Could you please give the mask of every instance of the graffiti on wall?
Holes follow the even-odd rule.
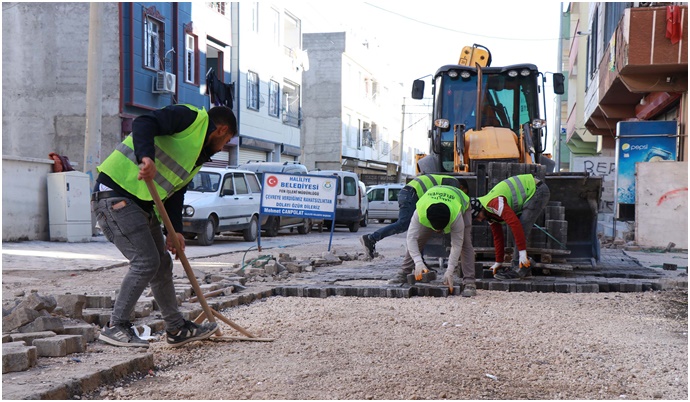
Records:
[[[585,172],[591,175],[602,177],[602,192],[599,212],[610,213],[614,212],[614,197],[615,167],[615,157],[582,156],[584,157],[574,157],[571,171],[576,172]]]

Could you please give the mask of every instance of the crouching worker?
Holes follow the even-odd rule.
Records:
[[[530,174],[524,174],[511,177],[500,182],[485,195],[471,200],[473,219],[479,221],[488,220],[491,227],[495,250],[495,263],[491,268],[495,278],[501,280],[532,277],[530,258],[528,258],[526,249],[531,230],[540,215],[544,210],[550,198],[550,191],[545,183]],[[502,224],[508,224],[515,240],[515,246],[518,252],[513,254],[511,267],[499,271],[504,260],[505,254]]]
[[[173,278],[173,262],[169,251],[176,255],[184,250],[185,243],[182,233],[182,211],[187,185],[205,162],[237,134],[237,123],[232,110],[223,106],[211,108],[208,112],[188,105],[172,105],[134,119],[131,134],[100,164],[96,187],[91,197],[91,208],[105,237],[116,246],[129,261],[130,265],[121,284],[109,324],[101,332],[98,339],[112,345],[126,347],[148,347],[148,341],[139,338],[133,330],[129,319],[140,296],[149,284],[165,322],[167,343],[175,347],[192,341],[207,339],[217,331],[216,323],[197,324],[184,318],[178,307]],[[153,180],[176,233],[169,233],[164,237],[151,194],[146,184],[146,180]],[[178,238],[181,251],[174,248],[173,235]]]
[[[463,192],[457,188],[443,185],[438,185],[427,191],[418,201],[410,223],[407,235],[407,252],[402,263],[402,270],[388,283],[395,284],[406,283],[408,274],[414,272],[417,279],[421,279],[422,273],[427,269],[422,257],[421,251],[433,234],[438,233],[451,234],[451,248],[448,260],[448,266],[443,277],[443,284],[452,289],[454,285],[454,273],[459,260],[461,261],[464,288],[461,295],[467,297],[476,296],[476,290],[474,264],[474,251],[471,241],[471,226],[472,218],[469,197]]]

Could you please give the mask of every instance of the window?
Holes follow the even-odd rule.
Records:
[[[297,127],[300,127],[300,86],[290,81],[286,80],[285,79],[283,87],[283,101],[282,105],[283,111],[283,123]]]
[[[185,34],[185,82],[197,84],[197,72],[198,70],[197,65],[198,61],[197,52],[197,39],[195,35],[189,34]]]
[[[343,182],[343,194],[347,196],[352,196],[357,195],[358,188],[358,184],[353,177],[345,176]]]
[[[209,2],[207,3],[208,7],[213,9],[217,12],[222,15],[226,15],[226,2]]]
[[[244,177],[245,177],[243,173],[234,173],[233,172],[235,189],[236,189],[235,194],[247,194],[249,193],[249,189]]]
[[[398,194],[400,191],[400,189],[396,189],[390,188],[388,191],[388,200],[391,201],[398,201]]]
[[[598,7],[596,7],[594,11],[592,24],[589,37],[591,39],[588,41],[589,47],[589,66],[588,70],[591,78],[593,77],[598,68],[598,56],[597,52],[598,36]]]
[[[247,108],[257,110],[259,110],[259,78],[257,73],[250,71],[247,74]]]
[[[385,193],[385,189],[381,188],[377,188],[379,189],[374,189],[369,192],[368,197],[367,197],[369,201],[384,201]]]
[[[147,15],[144,20],[144,66],[156,70],[163,70],[164,66],[161,62],[161,30],[162,23]]]
[[[257,194],[261,193],[261,187],[258,180],[256,175],[250,174],[249,174],[245,176],[245,177],[249,183],[249,187],[252,193],[256,193]]]
[[[286,55],[294,54],[294,50],[298,50],[301,49],[301,40],[302,36],[301,29],[301,21],[287,12],[285,12],[283,19],[283,37],[284,45],[286,49]]]
[[[279,117],[279,99],[280,101],[279,84],[272,80],[269,83],[269,98],[268,113],[270,116]]]

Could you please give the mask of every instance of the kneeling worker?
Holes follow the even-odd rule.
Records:
[[[441,185],[430,188],[417,202],[415,211],[412,216],[407,235],[407,252],[402,263],[402,269],[389,283],[393,284],[406,283],[408,274],[414,272],[419,281],[423,272],[427,269],[420,252],[434,233],[450,233],[451,239],[451,248],[446,271],[443,277],[443,284],[452,289],[454,282],[454,273],[459,260],[461,261],[464,289],[461,296],[467,297],[476,296],[476,291],[474,261],[475,263],[474,251],[471,241],[471,228],[472,218],[469,197],[456,187]]]
[[[524,174],[511,177],[500,182],[485,195],[471,200],[473,219],[479,221],[488,220],[492,231],[495,250],[495,264],[491,267],[495,278],[500,280],[522,278],[531,276],[531,264],[526,251],[527,246],[526,241],[529,237],[533,226],[547,205],[550,198],[550,191],[544,182],[536,178],[531,174]],[[502,224],[508,224],[512,232],[518,252],[513,254],[511,268],[498,273],[497,270],[501,267],[505,257],[504,240]]]

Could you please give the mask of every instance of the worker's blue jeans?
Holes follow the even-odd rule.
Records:
[[[105,237],[116,246],[129,261],[130,266],[123,280],[115,302],[110,322],[111,326],[128,322],[136,304],[146,287],[150,284],[154,298],[159,307],[168,330],[176,330],[184,324],[183,315],[178,311],[177,299],[173,282],[173,264],[172,259],[165,246],[165,239],[161,229],[161,225],[154,213],[145,211],[130,198],[112,197],[91,202],[91,208]]]
[[[391,224],[377,230],[369,235],[372,240],[376,242],[384,238],[407,231],[418,200],[418,198],[415,190],[405,185],[398,194],[398,201],[399,207],[398,220]]]
[[[537,186],[535,193],[524,205],[521,213],[519,217],[522,227],[526,242],[529,242],[529,240],[532,228],[547,205],[550,198],[550,191],[547,185],[542,182],[541,185]],[[514,270],[519,269],[519,254],[516,247],[512,260],[511,265]]]

